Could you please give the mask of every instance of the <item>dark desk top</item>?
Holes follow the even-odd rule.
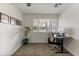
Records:
[[[59,37],[53,37],[57,39],[62,39],[62,38],[66,39],[73,38],[71,37],[66,36],[63,36]]]

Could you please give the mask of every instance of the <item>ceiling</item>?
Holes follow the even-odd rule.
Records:
[[[31,3],[31,6],[29,7],[28,8],[27,3],[12,3],[15,7],[19,9],[23,14],[58,14],[62,12],[64,9],[65,11],[65,7],[66,8],[71,4],[67,3],[61,3],[63,4],[57,7],[55,7],[53,6],[57,3]]]

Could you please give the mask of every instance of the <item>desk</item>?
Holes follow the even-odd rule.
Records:
[[[55,52],[58,53],[65,53],[63,50],[63,43],[64,39],[68,39],[72,37],[63,36],[61,37],[53,37],[57,40],[59,40],[60,38],[61,44],[61,51],[59,52]]]

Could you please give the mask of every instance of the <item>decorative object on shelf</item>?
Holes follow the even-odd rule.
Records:
[[[3,13],[0,13],[0,22],[5,23],[9,23],[9,16]]]

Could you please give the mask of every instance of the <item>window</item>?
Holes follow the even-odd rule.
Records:
[[[57,19],[34,19],[33,26],[33,32],[47,32],[52,31],[56,31],[57,27]]]
[[[39,28],[39,20],[38,19],[34,19],[33,26],[33,30],[34,32],[38,32]]]

